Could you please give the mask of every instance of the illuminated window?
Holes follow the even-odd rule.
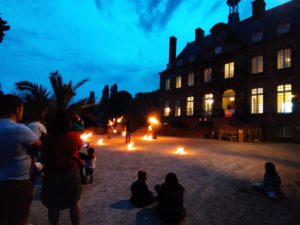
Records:
[[[256,56],[252,58],[251,66],[251,70],[252,74],[262,73],[263,71],[263,56]]]
[[[187,96],[186,111],[186,115],[189,116],[193,116],[194,112],[194,97],[192,96],[188,97]]]
[[[188,86],[193,86],[194,84],[194,73],[189,73],[188,76]]]
[[[181,88],[182,85],[181,80],[181,76],[177,76],[176,79],[176,88]]]
[[[264,109],[263,108],[264,101],[263,96],[263,88],[255,88],[251,90],[251,114],[262,114]]]
[[[282,49],[284,50],[279,50],[277,53],[277,69],[282,69],[291,67],[291,49]]]
[[[165,101],[164,106],[164,117],[169,117],[170,116],[170,112],[171,112],[170,106],[168,101]]]
[[[225,79],[234,77],[234,62],[229,62],[231,63],[226,63],[224,67],[224,73]]]
[[[212,68],[208,68],[204,69],[204,82],[211,82],[212,78]]]
[[[277,113],[291,113],[292,111],[292,97],[293,99],[292,90],[292,85],[290,84],[284,84],[286,85],[281,85],[277,86]]]
[[[175,101],[175,116],[179,117],[180,115],[181,117],[181,111],[180,100],[176,100],[178,101]]]
[[[212,113],[214,100],[213,99],[213,94],[206,94],[204,97],[204,109],[203,109],[205,114],[207,115],[211,115]]]
[[[170,90],[170,79],[166,79],[165,82],[165,90]]]
[[[233,90],[229,89],[225,91],[224,90],[223,97],[222,108],[225,110],[234,110],[235,108],[235,92]]]
[[[252,41],[253,43],[261,41],[263,38],[263,33],[262,32],[259,32],[252,34]]]

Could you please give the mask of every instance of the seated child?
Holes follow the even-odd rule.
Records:
[[[91,183],[93,182],[93,176],[94,170],[96,166],[96,159],[95,152],[94,148],[89,148],[87,151],[88,154],[85,159],[85,172],[86,180],[90,179],[89,180],[88,182]]]
[[[153,203],[155,201],[155,197],[154,197],[152,192],[148,190],[148,188],[146,184],[147,174],[145,171],[140,170],[139,172],[138,170],[138,178],[131,186],[131,192],[132,194],[130,200],[136,207],[144,207],[148,205]]]
[[[280,189],[281,183],[281,179],[277,172],[274,164],[270,162],[266,162],[265,165],[265,172],[264,177],[262,182],[253,184],[252,187],[255,190],[260,191],[266,194],[270,199],[275,200],[279,200],[283,195]]]

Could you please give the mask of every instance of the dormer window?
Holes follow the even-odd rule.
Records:
[[[260,41],[263,40],[263,32],[257,32],[253,34],[252,35],[252,42],[255,43]]]
[[[165,80],[165,90],[170,90],[170,79],[169,78]]]
[[[176,76],[176,79],[175,88],[181,88],[182,84],[181,80],[181,76]]]
[[[290,23],[288,22],[283,23],[279,24],[277,28],[277,32],[278,34],[282,34],[286,33],[290,31]]]

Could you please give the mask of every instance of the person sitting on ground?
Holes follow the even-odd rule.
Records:
[[[85,160],[85,174],[87,181],[89,178],[89,181],[87,182],[92,183],[93,181],[93,176],[94,170],[96,166],[96,157],[94,148],[89,148],[87,151],[87,156]]]
[[[162,219],[166,221],[178,222],[182,220],[185,216],[185,209],[183,206],[183,197],[185,189],[182,186],[178,181],[176,175],[173,173],[168,173],[166,176],[165,181],[162,185],[156,184],[155,189],[157,192],[157,202],[158,200],[157,206],[158,216]]]
[[[281,183],[281,179],[277,172],[274,164],[270,162],[266,162],[265,165],[265,172],[264,177],[262,182],[258,183],[254,183],[252,186],[253,189],[256,190],[260,191],[264,193],[271,199],[276,200],[277,200],[284,196],[283,195],[280,189]]]
[[[148,190],[148,186],[146,185],[147,173],[144,171],[140,170],[139,172],[138,170],[138,178],[131,186],[131,192],[132,194],[130,200],[136,207],[144,207],[148,205],[153,203],[155,201],[155,197],[154,197],[152,192]]]

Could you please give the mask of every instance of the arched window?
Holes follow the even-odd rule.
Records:
[[[223,102],[222,106],[224,110],[234,110],[235,108],[235,92],[231,89],[227,89],[229,90],[224,91],[223,96]]]

